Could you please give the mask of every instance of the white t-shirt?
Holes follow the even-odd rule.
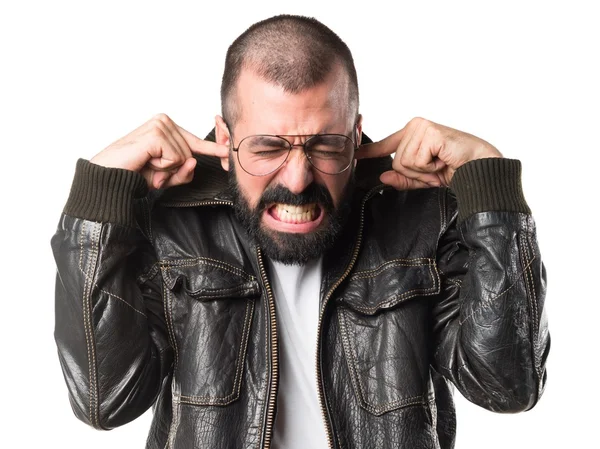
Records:
[[[319,449],[328,447],[324,421],[318,399],[316,375],[316,343],[319,312],[319,305],[322,259],[301,266],[295,265],[286,265],[269,260],[270,276],[276,307],[279,342],[279,385],[276,416],[273,439],[273,447],[277,449],[303,449],[312,448]]]

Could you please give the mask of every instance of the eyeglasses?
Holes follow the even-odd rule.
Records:
[[[246,137],[240,142],[237,148],[231,148],[237,155],[238,161],[242,169],[253,176],[265,176],[278,170],[286,161],[293,147],[302,147],[307,159],[314,168],[323,173],[333,175],[339,174],[345,171],[350,167],[357,147],[354,141],[346,135],[338,134],[319,134],[311,136],[302,144],[293,144],[284,137],[309,137],[301,135],[254,135]]]

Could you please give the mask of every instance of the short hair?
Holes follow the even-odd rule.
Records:
[[[254,70],[256,74],[265,80],[280,86],[287,92],[295,94],[323,82],[337,64],[341,65],[348,77],[348,100],[351,113],[358,114],[359,101],[357,75],[350,49],[332,30],[314,18],[294,15],[278,15],[253,24],[231,44],[227,52],[221,88],[221,106],[224,119],[231,127],[235,122],[239,111],[233,100],[236,85],[242,70],[248,68]]]

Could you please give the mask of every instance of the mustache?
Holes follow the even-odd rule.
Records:
[[[261,212],[274,203],[282,203],[297,206],[313,203],[319,204],[324,211],[331,212],[334,208],[333,200],[329,192],[324,186],[315,183],[311,183],[305,190],[298,194],[294,194],[288,189],[281,185],[276,185],[269,188],[264,192],[259,201],[257,209]]]

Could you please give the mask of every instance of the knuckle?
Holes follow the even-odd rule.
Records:
[[[400,158],[400,165],[405,166],[409,166],[413,162],[413,158],[406,153],[401,154],[403,155]]]
[[[173,127],[173,123],[171,119],[165,114],[158,114],[151,120],[152,124],[152,127],[158,127],[163,130],[164,134],[165,133],[170,129]]]
[[[187,183],[191,182],[193,180],[194,176],[194,170],[191,170],[190,172],[186,174],[184,182]]]
[[[427,168],[427,163],[426,165],[425,161],[420,158],[416,159],[415,159],[413,164],[414,166],[415,167],[419,169],[423,169]]]
[[[165,136],[165,132],[161,126],[157,124],[154,124],[151,128],[149,132],[151,137],[155,138],[156,139],[165,139],[166,135]]]
[[[163,113],[157,113],[153,118],[154,121],[158,121],[165,124],[170,122],[171,120],[167,114]]]
[[[429,137],[436,137],[439,135],[440,131],[433,123],[429,122],[428,121],[426,125],[425,134]]]
[[[401,163],[400,163],[395,167],[393,167],[395,171],[401,174],[406,174],[407,172],[407,167],[405,164]]]
[[[414,129],[425,129],[433,125],[433,122],[422,117],[416,117],[411,120],[411,123],[414,127]]]

